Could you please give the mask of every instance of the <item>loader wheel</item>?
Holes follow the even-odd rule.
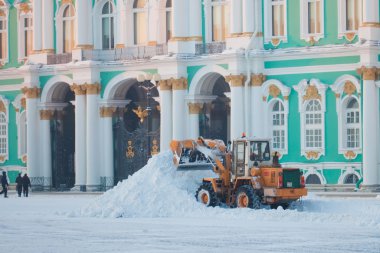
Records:
[[[214,207],[218,205],[219,201],[215,192],[212,187],[211,183],[207,182],[204,182],[198,189],[195,196],[198,202],[199,202],[207,206],[211,206]]]
[[[260,209],[261,207],[261,202],[260,197],[256,194],[251,186],[247,185],[244,185],[239,187],[236,193],[236,206],[239,208],[243,208]]]

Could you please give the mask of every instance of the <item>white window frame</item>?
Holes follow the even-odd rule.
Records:
[[[273,79],[265,81],[261,87],[261,94],[263,98],[264,104],[264,135],[268,137],[273,137],[272,111],[275,102],[280,101],[284,108],[284,125],[280,128],[286,131],[285,132],[284,149],[273,149],[280,154],[280,159],[284,155],[288,154],[288,125],[289,103],[288,99],[291,89],[283,84],[279,80]],[[271,86],[275,86],[280,92],[277,97],[271,96]],[[271,147],[273,148],[273,142]],[[282,97],[279,96],[282,95]]]
[[[5,153],[0,153],[0,156],[5,159],[0,159],[0,163],[5,163],[9,158],[9,100],[7,100],[4,96],[0,95],[0,100],[4,105],[5,108],[5,112],[0,112],[0,114],[4,114],[5,120],[6,134],[5,138],[6,142],[6,148]]]
[[[33,33],[33,25],[31,25],[27,30],[25,27],[25,20],[26,18],[30,18],[32,23],[31,24],[33,23],[33,16],[32,11],[28,11],[26,14],[22,9],[18,8],[18,61],[20,62],[25,61],[28,56],[26,56],[25,51],[25,30],[32,31],[32,35]],[[32,10],[32,8],[31,4],[29,4],[30,10]],[[33,36],[32,39],[32,45],[33,43]]]
[[[298,103],[299,111],[301,119],[300,121],[301,127],[301,155],[306,157],[309,160],[317,160],[323,155],[325,155],[325,123],[326,101],[326,90],[328,86],[322,83],[317,79],[311,79],[308,83],[308,80],[304,79],[299,82],[299,84],[292,87],[297,91],[298,95]],[[306,129],[311,129],[306,126],[306,107],[309,101],[314,99],[318,99],[320,103],[321,107],[321,113],[322,115],[321,124],[322,148],[310,148],[306,147]],[[306,92],[310,86],[314,86],[317,90],[318,94],[315,94],[319,97],[310,99],[306,97]]]
[[[76,44],[76,39],[75,37],[76,33],[75,28],[76,30],[76,25],[75,25],[77,21],[76,12],[75,6],[70,3],[66,4],[63,4],[58,10],[58,12],[56,18],[57,29],[56,34],[57,38],[56,39],[57,52],[58,54],[62,54],[63,52],[63,20],[64,22],[63,13],[67,6],[72,5],[75,13],[72,19],[74,19],[74,36],[73,41],[74,39],[74,44]]]
[[[307,169],[306,167],[306,172],[304,174],[305,183],[307,178],[307,177],[311,175],[317,175],[319,178],[321,182],[321,185],[326,184],[327,184],[327,182],[324,176],[323,177],[323,173],[322,170],[315,167],[308,167]]]
[[[0,20],[2,20],[4,21],[6,25],[6,29],[2,31],[7,36],[6,43],[6,54],[4,58],[0,58],[0,63],[4,65],[5,64],[9,62],[9,5],[7,1],[3,1],[4,5],[2,6],[0,6]]]
[[[351,75],[343,75],[337,79],[333,85],[329,86],[336,95],[336,109],[338,120],[338,153],[342,155],[347,159],[355,159],[357,155],[362,153],[362,140],[360,139],[360,148],[347,148],[345,140],[346,140],[345,135],[345,129],[346,110],[345,108],[347,104],[347,99],[353,97],[357,99],[359,105],[360,123],[361,119],[361,86],[359,80],[355,77]],[[355,86],[356,92],[355,94],[345,94],[344,89],[345,91],[345,86],[348,81]],[[360,129],[361,134],[361,122],[359,125]]]
[[[322,109],[321,102],[317,99],[310,99],[312,100],[305,101],[305,123],[304,121],[305,129],[305,149],[310,150],[318,149],[322,148],[323,144],[322,135],[324,125],[322,123]],[[320,131],[321,135],[321,139],[320,146],[317,146],[318,140],[316,140],[317,135],[315,133],[316,131]],[[313,137],[313,141],[311,141],[312,145],[308,145],[308,131],[312,132],[311,136]],[[314,108],[318,107],[320,109],[316,110],[308,110],[308,107]],[[308,121],[312,122],[313,123],[308,123]],[[310,117],[307,116],[312,116]]]
[[[133,7],[134,3],[134,1],[132,1],[132,15],[133,25],[132,32],[133,30],[132,37],[133,45],[138,46],[144,46],[148,44],[149,38],[149,33],[148,35],[149,29],[149,14],[148,10],[149,6],[149,0],[146,0],[146,4],[144,8],[135,8]],[[135,26],[136,28],[135,19],[135,14],[139,13],[143,13],[143,12],[145,13],[146,23],[146,40],[145,42],[141,44],[137,44],[136,42],[137,38],[135,36]]]
[[[301,38],[302,39],[308,42],[318,41],[322,38],[324,38],[324,0],[300,0],[300,18]],[[319,15],[320,21],[320,33],[309,33],[309,21],[308,8],[308,4],[311,2],[320,2],[320,11]]]
[[[358,37],[358,30],[348,30],[346,29],[347,25],[347,14],[346,16],[347,11],[346,0],[338,0],[338,38],[344,38],[349,41],[350,41],[354,40],[357,35]],[[361,3],[359,10],[358,9],[359,14],[359,18],[362,22],[363,16],[363,1],[361,0],[362,5]]]
[[[165,5],[165,13],[164,17],[165,23],[165,30],[164,28],[165,34],[165,43],[167,43],[173,36],[173,8],[171,7],[166,7],[167,1],[168,0],[164,1]],[[171,17],[171,27],[170,29],[172,33],[171,36],[171,38],[168,38],[167,33],[168,28],[167,25],[167,16],[170,15]]]
[[[220,0],[217,2],[212,2],[212,0],[204,0],[204,9],[205,17],[204,15],[205,29],[205,41],[206,43],[210,43],[214,42],[212,36],[213,31],[212,26],[213,22],[212,21],[212,7],[218,5],[228,5],[230,6],[232,0]],[[228,32],[230,33],[230,28]]]
[[[94,38],[94,48],[97,49],[103,50],[103,45],[102,37],[103,33],[102,26],[102,19],[106,17],[110,18],[113,17],[114,39],[114,47],[110,49],[104,49],[105,50],[111,50],[115,49],[117,42],[117,30],[118,32],[117,25],[117,11],[118,13],[117,6],[116,7],[113,0],[103,0],[96,2],[96,3],[94,7],[93,17],[93,21],[94,27],[98,27],[100,29],[95,29],[93,30]],[[112,3],[113,13],[108,15],[103,15],[102,12],[103,6],[108,2]]]
[[[278,46],[281,42],[287,43],[287,0],[283,0],[276,3],[272,0],[264,0],[264,42],[266,43],[270,43],[274,46]],[[284,5],[284,35],[282,36],[273,36],[272,23],[272,8],[273,4],[277,5],[281,4]]]
[[[227,38],[230,33],[230,29],[228,30],[225,38],[223,39],[225,40],[213,40],[213,8],[219,6],[223,8],[224,7],[229,5],[229,1],[225,0],[214,0],[216,1],[210,0],[210,36],[211,42],[221,42],[226,41]],[[225,24],[222,24],[222,29],[225,29]],[[229,20],[231,15],[230,13],[229,16],[226,18]],[[230,7],[229,10],[230,11],[231,11]]]

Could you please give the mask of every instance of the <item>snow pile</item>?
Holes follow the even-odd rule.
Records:
[[[200,211],[207,208],[195,201],[194,195],[203,177],[212,176],[212,172],[204,171],[181,172],[177,171],[172,162],[173,158],[171,151],[167,151],[153,157],[149,160],[147,165],[137,172],[101,196],[93,203],[81,210],[81,214],[85,216],[100,217],[172,217],[193,211]]]
[[[150,218],[163,217],[187,217],[202,218],[217,217],[221,219],[245,219],[261,221],[280,222],[329,223],[356,224],[362,226],[380,227],[380,200],[376,198],[371,199],[375,203],[368,207],[368,199],[343,199],[319,198],[311,195],[304,200],[302,213],[296,210],[284,210],[280,207],[276,210],[263,209],[259,210],[245,209],[234,209],[218,207],[213,208],[204,206],[196,201],[194,195],[201,182],[203,177],[212,177],[216,176],[210,171],[177,171],[172,162],[173,157],[171,152],[167,151],[155,156],[149,160],[147,165],[133,175],[102,195],[83,209],[79,213],[71,212],[69,216],[103,217],[107,218],[126,217]]]

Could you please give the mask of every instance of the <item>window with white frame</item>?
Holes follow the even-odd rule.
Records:
[[[301,0],[301,38],[309,41],[313,36],[313,40],[318,40],[324,36],[324,0]]]
[[[167,0],[166,3],[166,8],[165,12],[166,18],[166,42],[168,42],[172,37],[172,0]]]
[[[346,148],[349,149],[355,149],[360,148],[360,115],[359,104],[356,98],[353,97],[348,100],[345,112],[345,134],[346,138],[345,139]]]
[[[285,29],[286,9],[285,0],[270,0],[271,4],[271,36],[274,37],[281,37],[285,36]]]
[[[285,148],[285,135],[286,131],[285,126],[285,114],[284,107],[281,101],[277,101],[273,104],[272,111],[272,130],[273,138],[272,145],[274,150],[284,150]]]
[[[33,49],[32,47],[33,45],[33,32],[32,15],[30,14],[26,15],[24,15],[21,17],[21,21],[23,25],[22,30],[23,41],[22,50],[23,56],[26,57],[30,55]]]
[[[8,133],[7,118],[5,113],[1,111],[0,116],[0,156],[7,156],[8,150]]]
[[[74,8],[71,4],[66,6],[63,12],[62,22],[63,28],[63,34],[62,38],[63,44],[63,53],[67,53],[71,52],[75,45],[75,10]]]
[[[319,101],[317,100],[312,100],[307,102],[305,110],[305,148],[307,149],[322,148],[322,127],[323,129],[322,120],[322,114],[321,105]]]
[[[105,50],[113,49],[114,47],[114,18],[115,20],[114,13],[114,9],[113,5],[111,1],[108,1],[103,5],[101,17],[102,23],[102,49]]]
[[[228,3],[224,0],[212,0],[211,5],[211,10],[212,20],[211,18],[212,26],[212,41],[225,41],[225,40],[229,33],[229,7]]]
[[[0,59],[3,60],[7,59],[8,57],[8,50],[7,52],[8,44],[8,39],[7,24],[7,20],[5,16],[1,16],[0,19]]]
[[[339,37],[345,36],[349,41],[353,40],[362,22],[363,12],[363,0],[338,0],[338,19],[339,33]]]
[[[133,6],[134,27],[134,44],[138,45],[142,45],[147,43],[147,39],[148,39],[147,35],[148,31],[147,30],[148,26],[147,21],[147,13],[145,8],[147,3],[147,0],[135,0]]]

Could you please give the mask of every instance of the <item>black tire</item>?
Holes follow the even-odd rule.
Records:
[[[249,185],[244,185],[239,187],[236,193],[235,206],[239,208],[243,208],[260,209],[261,207],[261,201],[260,197],[256,194],[253,188]]]
[[[211,206],[214,207],[219,205],[219,200],[215,192],[212,187],[212,184],[209,182],[203,182],[201,186],[198,189],[195,195],[195,197],[197,200],[199,202],[207,206]]]

